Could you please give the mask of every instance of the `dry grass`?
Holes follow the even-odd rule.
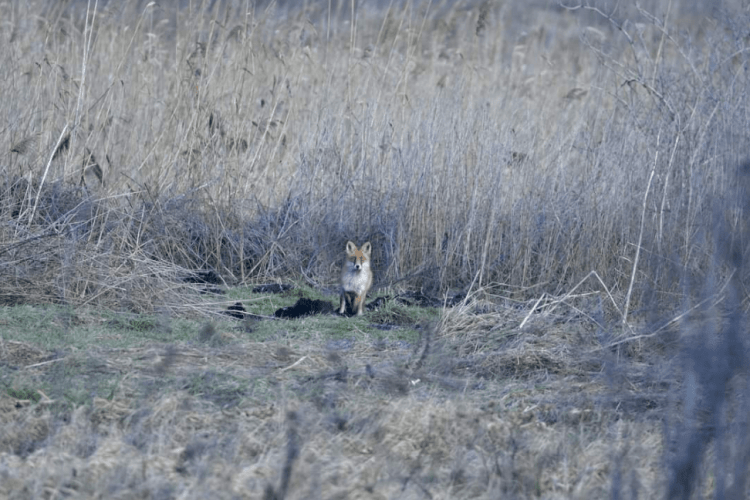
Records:
[[[747,265],[748,129],[746,12],[730,1],[718,9],[681,1],[619,5],[616,11],[507,2],[310,3],[303,8],[223,2],[110,2],[106,5],[41,1],[0,3],[0,302],[4,305],[51,303],[166,316],[205,314],[195,273],[207,273],[222,285],[296,279],[322,290],[336,282],[345,241],[372,241],[376,289],[416,289],[430,297],[469,297],[432,327],[419,326],[422,337],[412,350],[365,344],[334,354],[309,341],[250,343],[246,336],[205,327],[196,342],[122,350],[44,352],[30,343],[2,342],[0,489],[16,497],[196,497],[307,498],[622,497],[747,497],[748,433]],[[66,400],[65,386],[76,386],[78,397]]]
[[[0,440],[4,495],[52,496],[62,494],[95,497],[103,493],[118,498],[171,496],[259,498],[271,492],[285,498],[454,498],[511,496],[538,497],[602,496],[613,490],[613,469],[624,472],[643,497],[662,491],[660,403],[650,407],[612,403],[606,383],[592,379],[589,372],[549,359],[574,343],[580,349],[584,335],[569,336],[568,328],[550,328],[541,340],[537,334],[485,335],[478,349],[466,348],[477,343],[460,330],[432,331],[432,351],[428,356],[366,343],[330,352],[313,343],[298,343],[292,348],[266,343],[238,342],[227,348],[152,345],[139,348],[88,351],[86,363],[76,354],[45,362],[46,353],[21,343],[6,343],[2,361],[23,371],[16,383],[37,384],[66,367],[78,377],[116,378],[109,397],[95,397],[86,405],[71,407],[51,392],[33,394],[37,404],[4,396]],[[517,346],[508,350],[498,348],[511,337]],[[286,495],[280,494],[285,473],[289,478]],[[498,327],[512,325],[495,316]],[[415,368],[417,358],[425,363]]]
[[[532,6],[527,9],[489,2],[461,5],[359,7],[351,24],[349,6],[309,5],[306,10],[253,9],[247,12],[222,2],[190,8],[133,2],[85,11],[82,4],[40,4],[3,4],[12,28],[4,33],[7,42],[2,114],[7,117],[0,139],[7,147],[2,169],[5,193],[26,177],[22,203],[13,210],[3,194],[3,220],[22,222],[35,235],[53,221],[38,216],[48,186],[85,185],[84,205],[100,202],[98,216],[133,217],[143,223],[113,237],[117,264],[147,245],[158,245],[152,256],[185,267],[212,268],[231,282],[287,276],[329,280],[343,240],[354,237],[373,240],[382,284],[403,282],[433,292],[499,283],[521,290],[541,289],[557,297],[594,269],[611,290],[631,289],[632,309],[638,310],[647,293],[670,308],[680,290],[678,269],[701,273],[715,258],[710,244],[716,210],[727,210],[726,230],[737,231],[736,170],[744,148],[733,130],[743,129],[742,58],[730,39],[734,28],[722,14],[710,30],[694,17],[695,8],[675,2],[668,12],[624,7],[611,19],[603,12]],[[727,207],[716,207],[716,199],[727,199]]]
[[[411,344],[360,337],[325,342],[334,330],[305,338],[294,334],[288,319],[275,324],[280,333],[262,342],[249,342],[245,324],[206,324],[192,341],[167,344],[141,343],[138,347],[44,350],[24,342],[1,342],[0,382],[5,390],[0,400],[0,466],[2,494],[11,497],[50,497],[61,494],[92,498],[104,495],[115,498],[202,497],[208,494],[222,498],[495,498],[499,495],[532,498],[681,496],[673,492],[691,480],[698,490],[715,491],[714,477],[722,477],[725,492],[742,491],[743,483],[732,478],[747,468],[746,439],[742,433],[747,402],[740,394],[747,380],[742,348],[730,357],[723,351],[736,341],[736,318],[715,316],[708,309],[678,336],[674,330],[643,338],[619,332],[617,319],[605,330],[560,299],[553,311],[522,305],[504,306],[470,298],[461,305],[444,310],[439,323],[417,326],[421,338]],[[95,317],[76,316],[68,335],[83,322],[102,323]],[[728,360],[727,371],[709,364],[716,355]],[[12,318],[1,323],[13,331]]]

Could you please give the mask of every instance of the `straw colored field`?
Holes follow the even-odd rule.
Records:
[[[253,322],[155,322],[149,318],[130,317],[128,321],[68,312],[66,333],[46,340],[66,311],[28,307],[19,315],[7,307],[0,319],[9,336],[30,335],[29,323],[57,324],[28,342],[5,340],[2,345],[3,396],[0,400],[0,465],[3,476],[1,495],[14,498],[68,496],[122,498],[310,498],[459,498],[604,496],[622,489],[650,498],[664,490],[662,421],[667,403],[666,385],[657,389],[649,376],[639,381],[636,367],[614,380],[602,373],[602,351],[591,330],[572,320],[554,326],[555,315],[535,314],[523,332],[517,328],[526,313],[516,308],[477,313],[489,305],[467,304],[447,311],[431,324],[393,323],[394,310],[368,313],[367,319],[316,318]],[[91,347],[42,349],[33,344],[61,344],[96,331]],[[392,327],[384,331],[373,326],[386,319]]]
[[[420,498],[747,497],[750,477],[748,279],[750,193],[747,10],[737,2],[630,1],[553,5],[546,2],[280,2],[0,1],[0,438],[0,495],[18,498]],[[333,302],[346,241],[371,241],[375,282],[364,318],[323,314],[297,319],[269,319],[275,310],[305,299]],[[268,282],[298,285],[278,295],[246,288]],[[231,321],[225,310],[239,301],[251,316]]]
[[[154,260],[166,266],[214,270],[230,282],[286,277],[333,281],[343,242],[371,239],[382,283],[404,283],[435,293],[471,285],[500,286],[503,293],[528,298],[567,292],[593,269],[623,303],[673,308],[681,287],[680,269],[696,273],[717,262],[711,242],[715,232],[737,232],[741,228],[738,166],[747,148],[735,131],[745,129],[744,52],[735,42],[745,36],[728,11],[709,12],[715,22],[706,24],[699,6],[679,2],[655,3],[650,10],[630,4],[610,10],[496,2],[376,6],[317,2],[304,7],[253,7],[227,2],[177,4],[128,2],[100,6],[77,2],[1,2],[5,27],[1,140],[5,146],[2,217],[15,223],[2,227],[4,240],[21,244],[55,225],[77,224],[76,252],[92,253],[82,260],[93,263],[64,286],[124,281],[123,274],[87,281],[95,273],[154,274],[138,264]],[[107,298],[108,290],[73,293],[89,301]],[[84,184],[86,197],[60,191]]]

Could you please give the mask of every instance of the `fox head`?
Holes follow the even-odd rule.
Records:
[[[359,250],[352,241],[348,241],[346,246],[347,262],[349,267],[359,272],[363,267],[369,267],[369,263],[371,252],[371,246],[370,242],[365,242]]]

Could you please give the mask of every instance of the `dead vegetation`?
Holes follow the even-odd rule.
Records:
[[[730,2],[718,8],[675,2],[619,3],[613,12],[594,6],[503,2],[411,3],[380,6],[337,3],[243,8],[229,2],[157,3],[2,2],[0,91],[0,308],[54,303],[71,309],[51,316],[67,346],[53,350],[5,337],[0,323],[0,497],[207,498],[462,498],[747,497],[748,442],[747,239],[748,184],[747,130],[746,13]],[[336,339],[333,331],[304,332],[310,323],[292,319],[263,341],[251,341],[258,322],[272,321],[237,300],[204,301],[234,285],[294,279],[322,291],[335,283],[345,240],[372,241],[375,288],[388,290],[366,315],[379,328],[410,324],[419,340],[383,341],[370,334]],[[122,313],[101,335],[147,339],[130,349],[73,346],[81,308]],[[177,318],[230,317],[240,319],[234,328],[207,322],[188,340],[156,344]],[[409,307],[445,307],[438,322],[417,322]]]
[[[204,325],[192,343],[147,344],[127,349],[97,348],[48,352],[23,342],[1,342],[0,377],[4,390],[0,405],[0,463],[3,468],[2,494],[9,497],[63,494],[81,496],[152,497],[160,492],[191,498],[212,495],[246,498],[358,497],[363,498],[459,498],[609,496],[629,492],[638,497],[661,496],[682,484],[684,467],[695,467],[692,478],[699,485],[717,471],[709,457],[724,452],[727,461],[743,460],[744,446],[728,448],[727,438],[743,425],[744,398],[738,397],[747,376],[739,347],[734,365],[710,368],[701,354],[722,357],[726,344],[699,333],[681,335],[684,350],[666,336],[648,337],[632,333],[615,335],[617,321],[601,325],[575,314],[575,300],[567,295],[554,309],[534,308],[533,303],[508,307],[476,298],[479,292],[452,309],[444,309],[439,323],[415,325],[420,337],[412,342],[383,341],[367,337],[308,341],[288,334],[256,343],[244,339],[245,322]],[[706,315],[703,325],[729,342],[736,338],[736,317]],[[681,387],[697,391],[690,410],[688,399],[674,392]],[[368,313],[373,319],[391,317],[374,311]],[[683,385],[691,376],[698,378],[698,385]],[[726,407],[728,413],[712,413],[714,406]],[[163,328],[154,322],[140,328]],[[728,482],[735,491],[742,483]]]
[[[568,328],[549,328],[540,341],[539,332],[500,333],[514,328],[510,317],[492,316],[498,329],[473,337],[471,328],[451,330],[426,329],[414,350],[357,341],[334,351],[309,342],[292,347],[239,341],[220,348],[160,345],[118,350],[89,350],[84,357],[73,352],[46,363],[40,360],[53,356],[18,343],[6,344],[2,364],[23,372],[15,384],[34,386],[68,366],[79,380],[94,377],[114,380],[109,397],[95,397],[83,406],[70,405],[56,393],[33,393],[28,400],[4,396],[0,440],[3,495],[63,494],[94,497],[105,491],[119,498],[140,497],[166,491],[175,496],[199,497],[204,494],[256,498],[273,493],[277,498],[330,497],[387,498],[490,498],[499,495],[568,497],[579,492],[605,495],[612,490],[612,466],[627,471],[645,497],[665,487],[658,477],[662,449],[659,417],[666,409],[664,394],[649,406],[610,401],[611,385],[558,352],[586,347],[592,342],[582,333],[570,336]],[[489,325],[490,317],[475,319]]]
[[[742,128],[741,57],[722,27],[706,30],[676,4],[669,14],[629,4],[614,14],[586,6],[564,8],[535,4],[526,9],[489,2],[463,5],[363,7],[353,25],[346,7],[239,11],[221,1],[193,10],[167,4],[90,7],[23,3],[11,8],[18,23],[8,40],[14,63],[5,65],[1,173],[0,221],[9,243],[21,243],[69,223],[87,221],[91,231],[70,245],[90,263],[103,252],[118,270],[152,258],[192,270],[217,272],[228,284],[285,278],[332,281],[342,242],[354,237],[372,239],[378,285],[404,284],[432,295],[501,283],[524,299],[565,293],[593,270],[614,291],[633,286],[628,296],[637,311],[647,294],[669,309],[683,289],[671,265],[700,273],[713,263],[713,252],[701,241],[712,232],[716,199],[727,199],[728,230],[737,231],[736,174],[745,148],[732,137]],[[59,290],[48,278],[33,295],[55,301],[92,300],[102,289]],[[39,11],[53,16],[30,23]],[[118,290],[131,286],[115,275]],[[725,30],[745,36],[729,22]]]

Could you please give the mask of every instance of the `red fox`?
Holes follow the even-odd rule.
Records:
[[[346,245],[346,259],[341,276],[341,301],[339,314],[344,314],[346,310],[346,305],[349,301],[351,305],[351,310],[359,316],[363,314],[365,302],[365,298],[372,285],[373,277],[370,267],[371,243],[366,241],[359,250],[352,241],[348,241]]]

